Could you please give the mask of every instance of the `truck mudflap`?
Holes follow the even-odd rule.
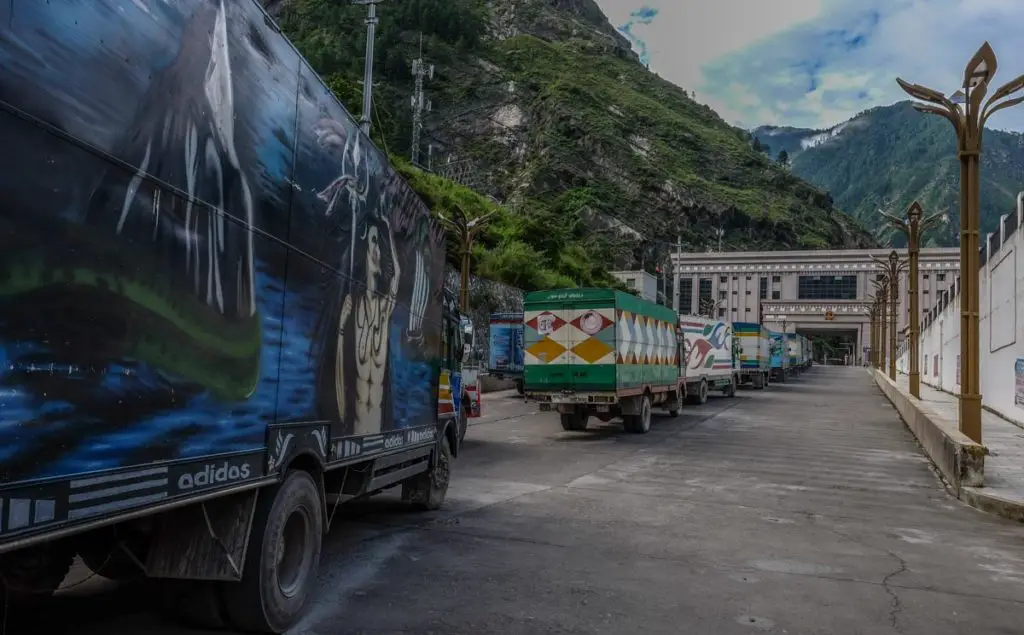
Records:
[[[481,417],[482,403],[480,382],[478,378],[475,383],[469,384],[465,386],[465,397],[467,401],[467,417],[472,418]]]

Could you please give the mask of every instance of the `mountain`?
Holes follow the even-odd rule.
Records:
[[[827,130],[764,126],[754,130],[755,137],[770,147],[771,157],[783,149],[787,150],[794,173],[831,193],[838,205],[884,241],[900,246],[905,245],[905,239],[885,227],[877,210],[883,208],[892,213],[901,214],[915,198],[930,213],[946,209],[950,211],[950,222],[926,235],[926,244],[933,246],[954,246],[959,244],[959,165],[956,155],[956,135],[948,120],[915,111],[909,102],[900,102],[891,106],[874,108]],[[1000,216],[1015,210],[1017,192],[1024,189],[1024,135],[989,129],[984,132],[981,172],[981,212],[983,233],[997,230]]]
[[[443,209],[456,200],[479,211],[500,202],[500,213],[481,235],[474,263],[481,274],[526,288],[604,281],[610,268],[654,267],[680,238],[685,249],[700,249],[717,242],[720,227],[728,247],[766,249],[849,247],[873,245],[873,238],[833,206],[830,196],[751,148],[751,134],[726,124],[713,110],[692,100],[684,90],[648,71],[593,0],[406,0],[378,5],[374,83],[374,137],[394,157],[410,157],[412,130],[413,60],[420,52],[434,73],[423,80],[430,111],[425,111],[420,164],[429,163],[432,173],[416,175],[417,169],[399,161],[400,167],[430,203]],[[282,28],[351,112],[360,112],[366,9],[341,0],[275,0],[268,7]]]

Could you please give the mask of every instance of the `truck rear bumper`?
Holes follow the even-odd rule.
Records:
[[[539,412],[550,412],[571,413],[583,409],[590,412],[599,413],[603,412],[610,413],[616,408],[620,401],[619,396],[615,393],[596,393],[590,392],[568,393],[548,393],[526,392],[526,399],[537,402]]]

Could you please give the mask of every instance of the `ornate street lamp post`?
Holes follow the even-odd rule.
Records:
[[[486,221],[498,211],[496,210],[475,218],[470,219],[461,207],[455,204],[455,212],[450,219],[439,212],[438,216],[443,225],[454,232],[459,242],[461,262],[460,279],[460,311],[464,314],[468,313],[469,305],[469,285],[471,248],[476,234]]]
[[[914,200],[907,212],[907,219],[903,220],[881,210],[880,212],[893,227],[901,231],[907,236],[908,242],[909,277],[908,281],[909,311],[908,333],[909,345],[909,388],[913,397],[920,399],[920,370],[919,347],[920,318],[919,299],[919,263],[920,241],[923,233],[938,222],[948,220],[948,216],[944,211],[926,217],[919,203]]]
[[[1012,97],[1024,88],[1024,75],[1019,76],[996,90],[983,105],[989,84],[997,69],[996,55],[986,41],[969,61],[964,72],[962,87],[950,99],[938,91],[897,78],[899,86],[911,96],[927,103],[915,103],[913,107],[922,112],[939,115],[950,121],[957,133],[960,176],[961,256],[960,260],[961,308],[961,360],[960,431],[977,443],[982,442],[981,419],[979,312],[980,226],[980,189],[979,170],[983,131],[988,118],[997,111],[1024,102],[1024,96]]]
[[[888,275],[883,273],[881,278],[872,281],[876,289],[876,298],[878,302],[878,324],[879,326],[877,335],[878,353],[876,356],[876,369],[883,370],[885,366],[886,355],[885,346],[886,338],[888,284]]]
[[[897,250],[892,250],[886,260],[874,258],[875,262],[886,272],[889,295],[888,301],[889,315],[889,323],[887,329],[889,335],[888,350],[888,373],[891,380],[896,381],[896,362],[898,354],[897,345],[897,321],[899,302],[898,292],[899,286],[899,276],[905,269],[906,261],[901,262]]]
[[[870,344],[869,357],[870,364],[873,368],[877,368],[877,349],[878,321],[879,305],[877,297],[870,295],[871,306],[869,307],[870,325],[870,335],[869,340]]]

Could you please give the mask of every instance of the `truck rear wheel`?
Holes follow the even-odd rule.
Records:
[[[625,429],[629,432],[640,434],[644,434],[649,432],[651,427],[651,401],[649,395],[645,394],[640,399],[640,403],[639,407],[640,413],[636,415],[628,415],[624,417]]]
[[[452,463],[451,449],[447,434],[442,437],[435,461],[431,469],[412,478],[402,484],[402,499],[411,503],[415,508],[425,511],[437,510],[441,507],[445,499],[449,487]]]
[[[468,430],[468,416],[466,408],[460,408],[458,421],[459,429],[459,446],[460,449]],[[468,403],[465,399],[463,396],[463,403]]]
[[[224,584],[222,590],[226,609],[232,625],[240,630],[278,634],[293,626],[302,616],[317,577],[323,534],[322,504],[318,488],[311,475],[305,471],[291,470],[280,485],[270,487],[259,493],[241,582]]]
[[[517,379],[515,382],[515,386],[518,394],[520,395],[524,395],[524,383],[522,379]]]
[[[571,413],[561,413],[560,418],[562,428],[566,431],[586,431],[589,417],[588,413],[576,411]]]
[[[702,379],[697,390],[694,394],[687,396],[687,402],[696,405],[702,405],[706,404],[708,397],[708,385],[706,379]]]
[[[730,379],[730,383],[725,386],[722,391],[723,395],[730,398],[735,397],[737,389],[737,382],[735,377]]]

